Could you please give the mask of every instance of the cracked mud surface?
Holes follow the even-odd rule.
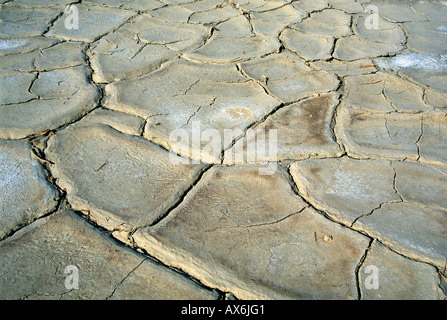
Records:
[[[447,1],[267,0],[0,0],[0,299],[446,299],[447,224]],[[260,174],[264,161],[272,161],[269,155],[258,155],[256,164],[249,145],[263,146],[249,132],[259,130],[270,133],[276,129],[277,149],[273,173]],[[218,150],[210,149],[207,140],[178,147],[170,137],[177,130],[192,136],[199,131],[220,142]],[[79,287],[68,289],[65,284],[67,265],[79,268]],[[67,29],[68,5],[76,6],[79,16],[79,29]],[[379,9],[378,29],[367,29],[370,4]],[[379,288],[370,288],[370,266],[377,267]],[[243,150],[244,157],[232,159],[234,150]]]

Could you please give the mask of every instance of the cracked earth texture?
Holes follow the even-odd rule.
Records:
[[[447,245],[447,1],[268,0],[0,0],[0,299],[446,299],[447,290],[446,273]],[[195,161],[172,161],[170,133],[179,128],[192,135],[198,122],[203,130],[240,129],[240,136],[224,140],[218,153],[180,152],[177,157]],[[277,130],[276,170],[271,175],[259,175],[261,164],[242,159],[228,163],[226,151],[248,145],[250,129]],[[72,265],[79,269],[79,288],[66,288],[66,267]],[[78,28],[67,28],[66,22],[73,13],[65,8],[74,4],[79,17]],[[372,5],[376,6],[378,28],[366,28]],[[371,266],[376,268],[377,287],[371,288]],[[194,151],[203,151],[206,146],[199,144]]]

